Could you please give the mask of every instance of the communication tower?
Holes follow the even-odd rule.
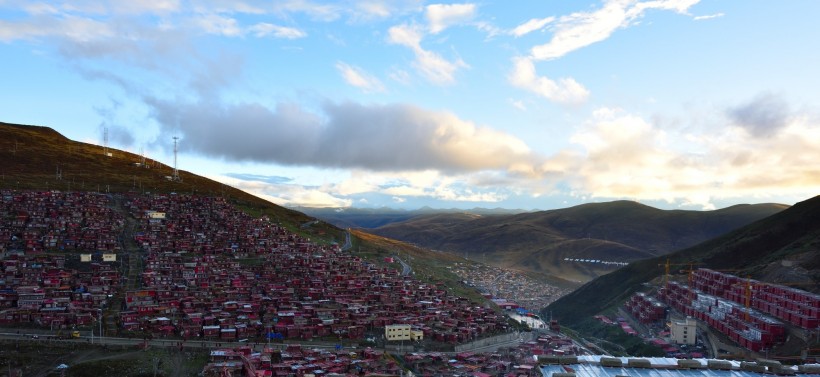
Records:
[[[178,138],[179,137],[175,136],[173,137],[174,143],[174,167],[172,179],[175,181],[179,181],[180,179],[178,173],[177,163],[178,145]]]

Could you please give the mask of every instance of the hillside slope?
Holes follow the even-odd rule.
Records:
[[[459,255],[499,266],[521,268],[577,281],[586,281],[613,270],[617,264],[578,262],[591,260],[624,263],[661,255],[699,243],[783,210],[786,206],[775,204],[739,205],[715,211],[662,210],[629,201],[616,201],[605,203],[591,203],[563,209],[513,215],[482,216],[466,214],[441,214],[420,216],[370,230],[372,233]]]
[[[21,125],[0,122],[0,189],[121,192],[133,191],[162,193],[181,192],[212,196],[223,196],[240,209],[254,216],[266,215],[293,231],[318,241],[343,243],[346,237],[345,231],[323,221],[313,222],[314,218],[299,212],[279,206],[237,189],[183,170],[179,171],[180,181],[166,179],[174,173],[172,167],[148,159],[144,167],[142,156],[111,148],[106,149],[110,156],[106,156],[104,147],[70,140],[49,127]],[[405,247],[388,240],[376,240],[371,237],[358,238],[355,234],[352,241],[355,246],[355,251],[381,264],[381,256],[395,255],[396,250],[402,250],[414,260],[437,265],[441,269],[433,269],[425,276],[430,280],[450,280],[452,274],[438,274],[444,267],[462,260],[451,255],[427,252],[413,247]]]
[[[124,192],[130,191],[147,192],[181,192],[228,197],[238,205],[257,211],[264,211],[271,217],[287,223],[299,224],[311,220],[306,215],[268,202],[245,192],[184,170],[179,170],[179,181],[166,178],[173,174],[173,168],[146,158],[144,166],[142,156],[128,152],[70,140],[52,129],[47,127],[10,124],[0,122],[0,187],[16,189],[49,189],[75,191]],[[105,155],[106,150],[111,157]]]
[[[572,293],[556,301],[543,311],[570,325],[621,303],[645,283],[661,276],[664,270],[662,266],[668,256],[671,264],[685,265],[691,263],[707,268],[735,270],[734,274],[776,283],[803,282],[800,288],[820,293],[820,221],[820,196],[799,203],[781,212],[719,237],[689,248],[672,253],[667,256],[638,261],[616,271],[591,281]]]

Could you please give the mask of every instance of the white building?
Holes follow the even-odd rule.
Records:
[[[671,338],[672,342],[678,344],[685,344],[692,345],[696,343],[696,337],[697,321],[688,316],[684,321],[672,321],[670,326]]]

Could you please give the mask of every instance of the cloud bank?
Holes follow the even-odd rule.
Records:
[[[191,103],[181,103],[146,97],[146,103],[152,108],[153,116],[165,130],[182,133],[181,149],[235,161],[253,161],[299,166],[312,166],[330,168],[359,168],[377,171],[412,171],[430,169],[454,172],[476,171],[487,169],[507,169],[521,165],[530,165],[536,157],[523,141],[503,132],[473,124],[446,112],[435,112],[408,105],[363,105],[351,102],[322,104],[320,114],[314,114],[297,105],[280,103],[274,110],[258,104],[228,105],[204,101]]]
[[[338,200],[352,200],[361,194],[395,197],[425,197],[451,201],[497,202],[513,195],[551,195],[563,191],[587,198],[626,198],[636,200],[658,200],[713,209],[715,200],[790,192],[797,194],[820,189],[820,170],[813,161],[820,160],[820,122],[811,114],[789,111],[783,98],[768,93],[725,110],[724,126],[712,128],[704,134],[691,134],[682,129],[668,129],[645,118],[620,109],[600,108],[570,137],[571,146],[545,155],[533,152],[525,142],[509,134],[468,122],[450,113],[431,111],[408,105],[364,105],[350,102],[322,104],[317,114],[293,104],[281,104],[272,109],[256,104],[223,105],[205,102],[182,104],[148,98],[156,119],[166,130],[182,132],[181,149],[234,161],[250,161],[327,169],[347,169],[357,173],[346,180],[325,185],[319,189]],[[257,184],[270,183],[254,177],[244,177]],[[285,191],[297,190],[288,183]]]

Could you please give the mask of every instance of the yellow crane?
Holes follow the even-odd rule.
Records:
[[[690,268],[687,270],[682,270],[688,272],[688,283],[690,287],[693,279],[694,266],[698,265],[698,266],[703,264],[701,263],[690,262],[686,263],[671,263],[668,256],[664,264],[659,264],[658,266],[664,267],[665,274],[664,275],[664,287],[668,289],[668,278],[669,280],[671,266],[687,266]]]

